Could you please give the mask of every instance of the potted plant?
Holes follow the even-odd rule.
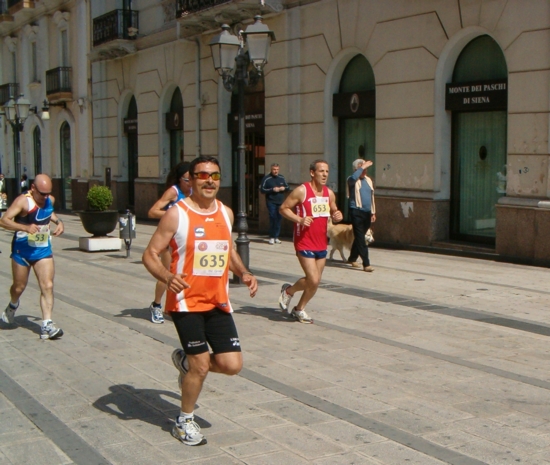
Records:
[[[113,202],[113,196],[111,190],[105,186],[95,185],[89,189],[87,196],[88,205],[89,209],[84,211],[77,212],[82,222],[84,229],[95,237],[100,236],[105,236],[111,232],[117,227],[119,215],[118,211],[109,209]]]

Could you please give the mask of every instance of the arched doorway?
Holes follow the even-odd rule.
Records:
[[[34,165],[34,176],[38,175],[38,174],[42,173],[42,166],[41,143],[41,131],[39,126],[36,126],[33,132],[33,143]]]
[[[134,212],[135,212],[135,180],[139,177],[138,160],[138,116],[137,103],[135,97],[132,95],[124,123],[128,141],[127,148],[128,186],[128,203],[127,208]]]
[[[352,171],[352,164],[355,159],[362,158],[375,162],[375,82],[373,70],[367,59],[362,55],[356,55],[348,64],[344,71],[340,82],[339,93],[333,96],[333,116],[339,117],[339,155],[338,168],[339,172],[338,181],[338,205],[347,220],[348,214],[348,203],[345,195],[346,189],[346,181]],[[369,172],[369,176],[374,180],[374,166]]]
[[[447,84],[446,109],[452,111],[451,191],[451,202],[450,235],[452,239],[486,243],[494,243],[496,234],[496,205],[500,197],[504,196],[506,191],[507,131],[507,68],[504,56],[498,44],[489,36],[483,35],[471,41],[460,54],[456,62],[451,83]]]
[[[71,187],[72,171],[71,140],[71,131],[70,126],[66,121],[62,123],[60,130],[61,172],[62,187],[61,192],[62,198],[61,207],[65,210],[72,210],[72,191]]]
[[[174,92],[171,100],[170,111],[167,115],[166,120],[166,126],[170,133],[170,169],[183,160],[184,149],[183,148],[183,101],[180,89],[177,87]]]

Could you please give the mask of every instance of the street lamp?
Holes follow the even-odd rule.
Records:
[[[262,21],[262,17],[258,15],[255,19],[255,23],[248,26],[246,30],[239,33],[239,37],[232,35],[227,24],[222,24],[222,32],[213,38],[210,44],[214,66],[222,78],[225,90],[232,92],[236,83],[238,94],[238,122],[239,130],[238,134],[239,184],[239,201],[236,225],[238,236],[236,240],[237,251],[247,269],[249,269],[249,245],[250,241],[246,234],[248,230],[245,193],[245,125],[244,86],[249,85],[254,86],[258,81],[267,62],[270,45],[275,39],[275,34]],[[248,70],[252,62],[253,68]],[[245,45],[249,47],[245,52]],[[236,71],[232,74],[234,67]]]
[[[12,98],[6,103],[4,105],[4,114],[12,128],[14,140],[14,148],[16,160],[16,172],[15,174],[18,187],[16,192],[21,193],[21,160],[20,137],[20,132],[23,131],[24,123],[28,116],[30,107],[30,102],[21,95],[16,101]]]
[[[66,102],[64,101],[56,103],[50,103],[47,99],[43,101],[42,114],[41,118],[43,121],[50,120],[50,115],[49,108],[52,106],[57,106],[61,107],[66,108]],[[79,106],[83,107],[83,102],[81,106],[80,101],[82,99],[79,99]]]

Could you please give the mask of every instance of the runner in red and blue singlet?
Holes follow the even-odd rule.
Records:
[[[301,323],[314,323],[305,311],[305,307],[315,294],[320,283],[326,261],[327,249],[327,226],[329,216],[335,224],[343,219],[342,213],[337,209],[334,192],[325,186],[328,179],[329,169],[328,163],[323,160],[316,160],[310,166],[311,181],[303,184],[293,191],[281,206],[280,213],[286,218],[294,222],[294,243],[298,259],[305,273],[305,277],[299,279],[294,285],[286,284],[282,286],[279,304],[282,310],[286,311]],[[297,305],[291,311],[289,305],[294,293],[304,291]]]

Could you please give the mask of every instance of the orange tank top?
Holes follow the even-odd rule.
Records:
[[[184,273],[188,276],[184,278],[191,287],[177,294],[167,290],[165,310],[169,312],[198,312],[207,311],[217,308],[228,313],[233,311],[230,303],[228,294],[229,286],[228,282],[229,264],[231,248],[231,224],[225,208],[221,202],[216,200],[216,210],[207,214],[192,209],[183,199],[176,203],[179,216],[179,224],[177,230],[170,243],[172,253],[170,271],[175,274]]]

